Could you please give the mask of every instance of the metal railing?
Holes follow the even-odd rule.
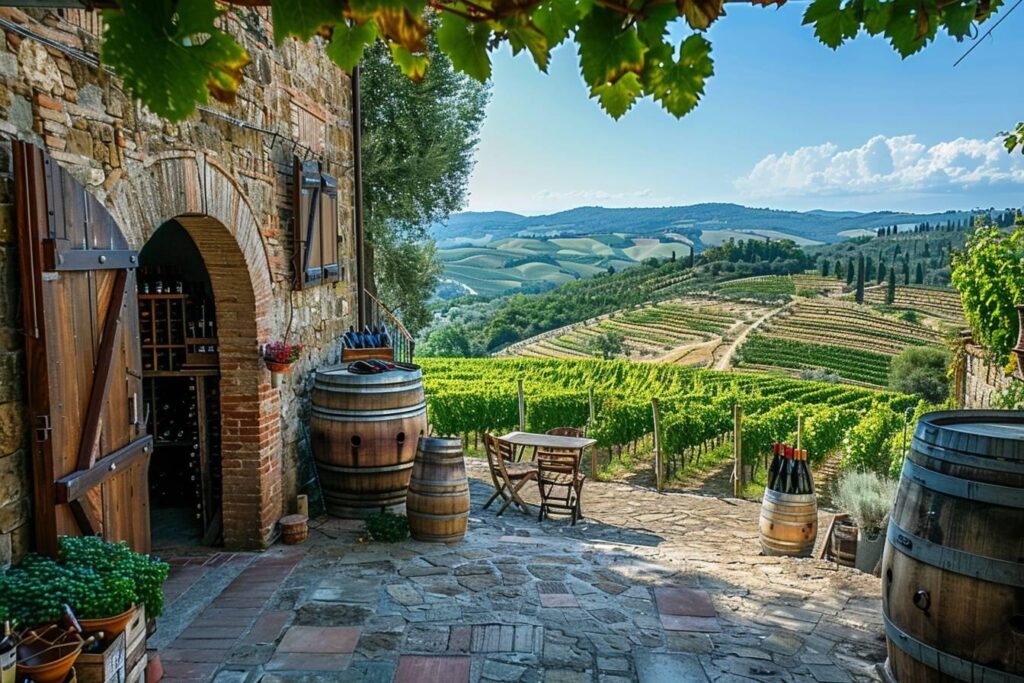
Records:
[[[415,342],[412,336],[394,313],[368,291],[364,290],[366,305],[366,324],[373,328],[384,328],[387,332],[392,341],[394,356],[394,361],[409,363],[413,361]]]

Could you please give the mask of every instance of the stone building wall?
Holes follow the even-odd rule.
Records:
[[[981,347],[968,343],[965,347],[965,352],[963,358],[962,375],[959,400],[962,407],[966,409],[987,409],[992,408],[992,401],[995,396],[1006,389],[1014,382],[1023,381],[1005,373],[1003,368],[987,360]]]
[[[10,139],[17,138],[39,145],[111,209],[133,249],[140,249],[153,231],[169,219],[189,215],[183,223],[199,247],[215,280],[222,365],[224,488],[234,496],[223,508],[227,544],[258,548],[271,538],[276,520],[288,510],[309,469],[300,467],[300,454],[309,454],[305,428],[312,368],[339,359],[339,334],[353,323],[356,302],[353,224],[353,155],[350,80],[326,58],[320,45],[292,41],[275,49],[267,11],[235,7],[223,20],[226,28],[242,42],[252,58],[235,106],[210,105],[179,124],[169,124],[131,100],[116,77],[88,59],[97,55],[101,25],[97,14],[77,10],[25,11],[4,7],[0,17],[24,30],[0,26],[0,251],[0,559],[25,552],[30,524],[30,488],[26,465],[26,429],[20,303],[13,223]],[[292,154],[322,160],[325,172],[339,179],[339,255],[345,278],[337,284],[292,291]],[[286,385],[274,390],[258,356],[259,344],[282,338],[305,345],[305,352]],[[87,58],[70,54],[54,44],[83,52]]]

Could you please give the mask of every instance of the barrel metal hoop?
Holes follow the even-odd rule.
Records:
[[[392,465],[369,467],[356,467],[333,465],[317,460],[315,465],[321,469],[342,474],[358,475],[373,474],[389,472],[395,472],[413,468],[414,462],[402,463]]]
[[[945,448],[923,440],[915,435],[912,440],[912,452],[917,451],[929,457],[954,465],[1012,474],[1024,475],[1024,462],[970,454]]]
[[[886,634],[890,642],[912,659],[945,675],[970,683],[1024,683],[1024,676],[997,670],[937,649],[913,637],[895,625],[883,611],[883,617]]]
[[[371,422],[392,420],[398,418],[416,417],[426,413],[426,401],[419,403],[394,409],[348,410],[334,409],[313,405],[311,409],[313,415],[335,421]]]
[[[816,525],[817,521],[816,519],[810,521],[796,522],[765,518],[762,517],[762,520],[772,525],[778,526],[797,527],[804,527],[814,525]]]
[[[460,513],[446,514],[435,514],[416,511],[409,512],[407,509],[407,515],[415,518],[419,518],[443,520],[448,520],[466,518],[469,516],[469,511]]]
[[[887,532],[887,539],[894,548],[903,554],[925,564],[955,573],[998,584],[1009,585],[1018,588],[1024,588],[1024,564],[975,554],[931,542],[900,527],[891,517]]]
[[[785,505],[801,505],[816,504],[816,496],[813,494],[786,494],[777,492],[769,489],[765,491],[764,498],[773,503]]]
[[[969,500],[1000,506],[1024,509],[1024,489],[974,481],[948,475],[921,466],[907,458],[904,463],[903,476],[916,483],[930,490]]]

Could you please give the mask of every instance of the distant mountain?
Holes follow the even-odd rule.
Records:
[[[729,203],[705,203],[687,206],[652,208],[621,208],[581,207],[544,216],[524,216],[509,212],[469,212],[453,215],[446,223],[432,225],[432,233],[436,239],[472,238],[490,234],[497,238],[519,235],[539,236],[553,234],[585,235],[618,232],[640,235],[655,235],[667,232],[686,234],[698,239],[702,230],[771,230],[825,242],[840,241],[844,231],[874,228],[896,224],[936,223],[967,218],[972,214],[965,211],[950,211],[942,213],[920,214],[885,211],[868,213],[818,210],[803,212],[748,207]]]

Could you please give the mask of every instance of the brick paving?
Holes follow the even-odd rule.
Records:
[[[544,521],[510,510],[500,517],[480,507],[490,494],[480,462],[470,463],[473,503],[468,536],[461,544],[442,545],[408,541],[396,544],[359,544],[360,522],[321,519],[303,546],[277,546],[261,555],[221,553],[210,558],[175,560],[167,586],[168,604],[156,637],[169,682],[209,680],[224,683],[347,681],[441,683],[491,681],[624,683],[774,681],[820,683],[878,680],[873,667],[884,659],[878,579],[820,560],[761,557],[757,546],[757,503],[684,494],[662,494],[621,484],[586,484],[587,519],[573,527],[559,518]]]

